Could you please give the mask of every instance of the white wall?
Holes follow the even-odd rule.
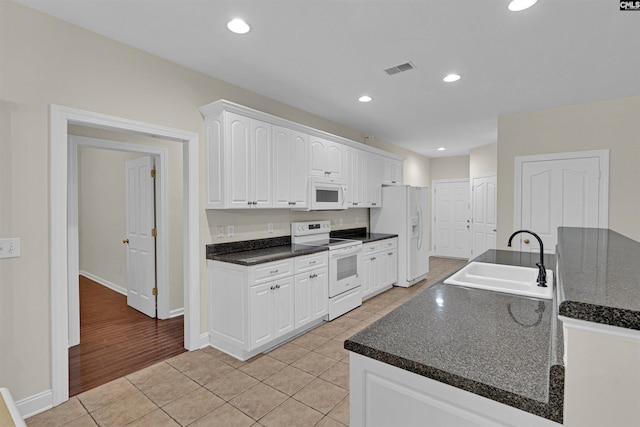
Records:
[[[21,257],[0,261],[0,384],[10,388],[15,399],[21,400],[51,389],[49,242],[49,105],[56,104],[199,133],[201,144],[200,151],[204,153],[204,138],[199,107],[222,98],[359,142],[363,141],[362,133],[224,82],[187,69],[9,1],[0,1],[0,131],[0,237],[21,237]],[[207,331],[207,284],[205,245],[216,240],[216,228],[209,225],[229,222],[228,213],[217,214],[200,210],[201,331]],[[245,220],[266,231],[265,214],[257,213]],[[204,200],[204,157],[201,157],[201,205]],[[425,162],[421,156],[413,153],[408,160],[409,164]],[[283,223],[291,219],[289,211],[284,211]],[[241,226],[238,240],[246,236]],[[268,215],[280,216],[280,211]]]
[[[498,248],[505,248],[509,234],[513,231],[514,217],[514,162],[516,156],[550,153],[610,149],[609,206],[609,228],[633,239],[640,240],[640,192],[638,188],[640,179],[640,96],[634,96],[509,115],[499,117],[498,124]]]

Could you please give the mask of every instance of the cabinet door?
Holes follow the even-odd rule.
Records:
[[[402,184],[403,180],[403,166],[402,161],[386,157],[382,157],[382,184]]]
[[[338,143],[332,142],[327,143],[327,149],[326,160],[327,158],[326,172],[328,172],[328,177],[334,179],[344,179],[343,162],[343,145]]]
[[[362,261],[364,277],[363,278],[362,287],[363,293],[363,297],[366,297],[373,292],[373,254],[370,255],[363,256],[363,261]]]
[[[397,251],[394,247],[394,249],[387,250],[379,253],[379,257],[381,261],[380,266],[380,277],[381,287],[385,287],[397,282]]]
[[[308,323],[312,320],[312,309],[311,305],[312,297],[311,280],[312,272],[305,272],[307,273],[302,273],[295,276],[294,289],[295,298],[294,315],[294,325],[296,329]]]
[[[205,125],[206,139],[205,147],[206,165],[205,169],[206,177],[206,208],[225,208],[225,203],[224,194],[225,196],[224,185],[225,181],[224,174],[225,170],[224,147],[224,141],[223,126],[221,121],[224,114],[220,115],[222,116],[207,121]]]
[[[252,207],[253,195],[251,184],[252,171],[251,158],[251,119],[232,113],[225,113],[225,127],[226,151],[225,156],[227,173],[225,175],[226,183],[226,205],[230,208],[248,208]]]
[[[293,203],[293,206],[297,208],[308,206],[308,135],[300,132],[292,131],[291,165],[290,188],[290,197],[289,201]]]
[[[295,166],[292,162],[292,157],[291,152],[293,151],[291,130],[277,126],[273,126],[272,129],[274,154],[273,159],[273,207],[278,208],[289,208],[291,200],[290,181],[293,172],[292,171]]]
[[[382,261],[381,257],[381,253],[373,253],[372,259],[371,270],[372,279],[371,277],[371,286],[373,292],[378,291],[381,287],[382,282],[381,281],[381,265]]]
[[[312,320],[321,318],[328,314],[328,302],[329,294],[328,271],[327,267],[312,271],[311,288],[311,304]]]
[[[381,156],[373,153],[367,153],[367,178],[366,182],[367,188],[366,201],[369,207],[380,207],[381,205],[382,178],[381,173]]]
[[[267,123],[256,120],[251,120],[251,130],[252,140],[251,149],[252,167],[250,174],[252,201],[252,206],[265,208],[272,207],[272,169],[273,165],[272,160],[273,152],[271,138],[271,125]]]
[[[309,176],[327,177],[326,173],[328,161],[327,157],[328,155],[328,147],[330,143],[329,141],[316,137],[311,136],[309,140],[309,170],[308,172]]]
[[[264,284],[251,287],[249,291],[250,299],[250,326],[251,350],[270,341],[275,338],[273,326],[274,312],[273,296],[274,292],[274,282],[269,282]]]
[[[275,281],[274,284],[275,288],[273,291],[273,303],[274,317],[273,315],[274,333],[275,337],[283,335],[294,330],[294,277],[287,277],[287,278]]]
[[[347,207],[355,207],[354,200],[355,178],[355,153],[356,149],[351,147],[345,147],[343,151],[344,159],[343,165],[344,167],[344,171],[345,183],[347,187],[347,191],[345,196],[346,200]]]

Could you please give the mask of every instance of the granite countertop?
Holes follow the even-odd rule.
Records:
[[[241,265],[250,266],[319,252],[328,251],[328,247],[322,247],[303,245],[295,245],[291,243],[291,236],[283,236],[273,238],[206,245],[206,259],[231,263]],[[398,237],[394,234],[367,233],[366,228],[360,228],[332,231],[330,237],[357,240],[364,243]]]
[[[564,369],[561,358],[557,357],[558,334],[556,324],[557,319],[554,300],[544,300],[444,284],[440,282],[422,292],[395,310],[345,341],[346,349],[366,356],[558,422],[562,422],[564,386]],[[506,251],[489,251],[475,259],[479,261],[534,267],[539,257],[535,254]],[[545,265],[554,266],[554,256],[545,256]]]
[[[631,329],[640,330],[640,243],[609,229],[562,227],[558,228],[558,261],[561,274],[558,298],[560,316]]]
[[[352,229],[331,231],[331,238],[342,238],[347,239],[358,240],[365,244],[370,242],[383,240],[393,238],[399,236],[396,234],[372,233],[368,233],[364,227]]]
[[[327,247],[322,247],[303,245],[292,245],[290,236],[285,236],[267,239],[259,239],[247,241],[235,242],[220,244],[211,244],[206,246],[206,259],[225,262],[246,266],[250,266],[294,257],[316,253],[329,250]]]

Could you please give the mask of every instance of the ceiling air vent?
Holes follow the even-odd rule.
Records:
[[[393,75],[402,72],[411,70],[415,68],[415,67],[411,62],[407,62],[407,63],[402,64],[383,70],[389,75]]]

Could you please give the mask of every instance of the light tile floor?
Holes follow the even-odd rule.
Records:
[[[294,426],[343,427],[349,424],[349,365],[348,352],[343,347],[344,340],[396,308],[419,292],[446,277],[466,263],[462,260],[430,257],[430,274],[427,279],[409,288],[393,288],[364,302],[362,306],[329,323],[324,324],[267,353],[242,362],[212,348],[185,353],[76,396],[59,406],[27,419],[28,426],[72,427],[95,426],[142,426],[157,427],[170,426],[281,427]]]

